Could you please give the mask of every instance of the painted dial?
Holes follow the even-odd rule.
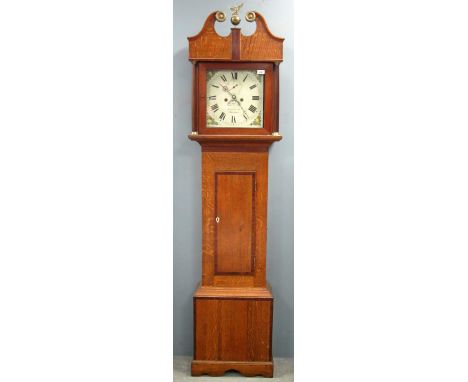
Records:
[[[257,74],[257,70],[232,70],[213,70],[207,71],[206,95],[207,97],[206,123],[207,127],[216,128],[263,128],[264,80],[264,74]]]

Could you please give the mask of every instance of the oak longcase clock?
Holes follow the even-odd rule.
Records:
[[[239,28],[231,28],[231,34],[224,37],[217,34],[214,27],[216,22],[225,22],[226,14],[218,11],[209,15],[201,31],[189,39],[189,59],[193,65],[193,80],[192,131],[188,138],[201,144],[202,158],[202,275],[200,284],[194,294],[194,355],[191,367],[192,375],[221,375],[229,370],[235,370],[246,376],[262,375],[266,377],[273,377],[272,339],[273,295],[266,278],[268,163],[268,150],[273,142],[281,140],[278,130],[279,92],[279,67],[283,54],[283,39],[275,36],[270,32],[262,15],[252,11],[247,13],[246,20],[257,24],[255,34],[244,36]],[[234,7],[231,20],[234,25],[239,24],[238,7]]]

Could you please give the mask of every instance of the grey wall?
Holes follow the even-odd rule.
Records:
[[[229,7],[238,3],[224,0],[174,0],[173,39],[173,108],[174,112],[173,137],[173,186],[174,192],[173,219],[173,260],[174,292],[173,313],[174,355],[193,355],[193,326],[192,294],[201,278],[201,162],[200,146],[186,137],[191,130],[191,65],[188,60],[188,37],[198,33],[209,13],[220,9],[230,15]],[[284,61],[280,67],[280,132],[283,136],[283,140],[271,146],[269,161],[268,251],[267,256],[267,275],[275,296],[273,340],[273,356],[293,357],[293,133],[293,14],[292,1],[283,0],[269,1],[245,1],[241,13],[242,20],[247,10],[256,10],[264,15],[272,33],[285,38],[284,47]],[[231,26],[230,21],[216,26],[220,34],[227,35]],[[244,34],[252,33],[255,26],[244,21],[240,24]]]

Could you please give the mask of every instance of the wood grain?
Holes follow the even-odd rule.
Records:
[[[219,306],[215,304],[200,304],[199,299],[194,299],[195,322],[194,323],[194,359],[215,360],[219,359],[219,335],[221,328],[220,329],[219,312]]]
[[[218,35],[215,29],[215,12],[212,12],[207,18],[200,32],[196,36],[188,37],[189,45],[189,60],[196,61],[211,61],[230,60],[247,61],[280,62],[283,58],[283,38],[273,35],[269,29],[265,19],[260,13],[256,12],[256,28],[255,33],[249,36],[243,35],[240,29],[236,28],[231,28],[231,33],[227,36],[222,36]]]
[[[197,289],[194,294],[194,298],[195,297],[203,298],[201,297],[224,298],[234,299],[239,298],[248,299],[248,298],[260,300],[261,299],[274,299],[271,291],[271,287],[268,283],[266,287],[221,287],[205,286],[199,285]]]
[[[272,143],[278,141],[282,139],[282,136],[278,135],[239,135],[231,134],[219,135],[206,134],[202,135],[188,135],[189,139],[200,142],[214,142],[212,141],[231,143],[242,142],[242,144],[246,144],[253,141],[258,142]]]
[[[249,342],[248,346],[249,356],[249,360],[264,361],[272,361],[272,340],[271,336],[272,332],[273,302],[267,304],[260,300],[254,300],[247,305],[248,313],[248,323],[247,327]]]
[[[199,376],[205,374],[212,376],[220,376],[231,370],[236,371],[247,377],[263,376],[264,377],[272,378],[274,369],[273,362],[243,362],[221,361],[213,361],[193,360],[191,367],[191,372],[192,376]]]
[[[266,287],[265,269],[266,265],[266,244],[267,210],[268,166],[268,152],[247,152],[243,153],[231,152],[202,152],[202,223],[202,286],[221,286]],[[215,266],[216,250],[216,209],[215,180],[216,174],[221,172],[242,172],[255,173],[256,187],[254,202],[255,208],[254,222],[255,245],[255,266],[252,274],[238,274],[224,275],[216,274]]]
[[[240,29],[236,28],[231,28],[231,32],[232,42],[231,41],[232,48],[232,60],[240,60],[240,43],[241,36]]]
[[[230,60],[232,56],[231,41],[231,35],[227,36],[219,36],[215,30],[214,25],[216,21],[215,16],[216,12],[212,12],[207,18],[201,31],[195,36],[188,37],[189,45],[189,60],[211,60],[215,58],[219,60]]]
[[[206,305],[214,304],[218,305],[220,309],[218,318],[220,323],[219,340],[219,360],[236,361],[250,361],[249,346],[251,338],[248,337],[249,331],[248,309],[252,301],[246,300],[231,300],[224,299],[220,300],[203,300]]]
[[[200,298],[194,297],[194,304],[196,312],[194,341],[195,347],[194,361],[218,361],[241,362],[272,362],[271,348],[272,312],[273,299],[259,299],[239,297],[235,299],[227,298]]]
[[[247,136],[241,135],[188,135],[189,139],[199,142],[202,147],[202,151],[225,152],[267,152],[271,144],[282,139],[282,136],[278,135],[251,135]]]
[[[283,43],[284,39],[276,36],[271,33],[264,18],[260,13],[256,12],[256,32],[250,36],[245,36],[241,34],[241,47],[240,60],[259,61],[273,60],[276,61],[282,61],[283,57]]]
[[[274,113],[273,132],[274,132],[278,133],[279,129],[279,96],[280,92],[279,85],[280,87],[279,72],[279,64],[275,64],[274,67],[274,105],[273,107],[275,112]]]
[[[198,89],[198,83],[199,79],[198,70],[198,65],[195,63],[193,63],[192,68],[192,123],[192,132],[197,132],[198,130],[198,110],[199,102],[195,101],[197,100],[199,90]]]
[[[255,249],[255,172],[230,172],[215,172],[215,212],[216,218],[215,243],[215,274],[250,274],[254,271]]]

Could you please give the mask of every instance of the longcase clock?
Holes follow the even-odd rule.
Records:
[[[235,370],[246,376],[262,375],[266,377],[273,377],[272,339],[273,295],[266,276],[268,164],[268,151],[273,142],[281,140],[278,130],[279,92],[279,66],[283,56],[283,38],[276,37],[270,32],[262,15],[252,11],[247,13],[246,20],[257,24],[255,34],[244,36],[239,28],[231,28],[231,34],[224,37],[217,34],[214,27],[216,22],[223,22],[227,16],[220,11],[209,14],[200,33],[189,38],[189,59],[193,65],[193,106],[192,131],[188,138],[201,144],[202,163],[202,277],[194,296],[194,355],[191,367],[192,375],[221,375],[230,370]],[[231,8],[234,12],[231,20],[234,25],[239,24],[238,8]]]

